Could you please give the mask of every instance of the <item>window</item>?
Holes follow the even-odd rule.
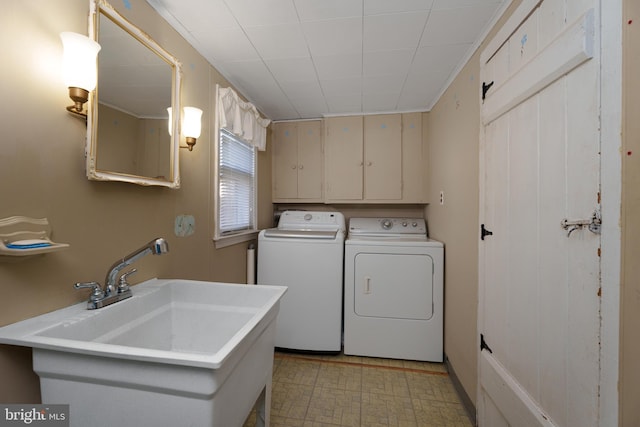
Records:
[[[224,129],[219,129],[218,154],[218,219],[216,223],[216,239],[256,232],[256,148],[239,137]]]
[[[214,182],[214,206],[215,224],[214,239],[216,247],[223,247],[255,238],[258,231],[257,224],[257,150],[265,151],[267,128],[271,120],[261,118],[259,113],[253,104],[243,101],[233,89],[220,87],[216,83],[216,105],[214,143],[216,147],[214,151],[216,155]]]

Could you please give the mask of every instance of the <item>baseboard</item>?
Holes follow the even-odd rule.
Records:
[[[450,362],[448,358],[445,353],[445,363],[447,367],[449,375],[455,389],[458,394],[465,409],[473,425],[477,426],[476,412],[476,408],[471,399],[465,390],[458,378],[453,367]]]

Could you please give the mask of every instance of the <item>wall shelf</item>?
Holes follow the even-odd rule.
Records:
[[[11,259],[8,257],[23,257],[54,252],[68,248],[70,244],[62,243],[56,243],[51,240],[51,227],[46,217],[38,219],[21,216],[8,217],[0,220],[0,257],[4,260]]]

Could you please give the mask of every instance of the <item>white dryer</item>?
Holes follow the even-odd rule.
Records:
[[[337,352],[341,351],[342,335],[342,309],[344,250],[344,242],[346,231],[344,216],[338,212],[284,211],[281,216],[277,227],[259,232],[258,245],[258,284],[287,286],[288,290],[281,300],[279,314],[277,320],[275,346],[280,348],[313,351]]]
[[[410,218],[352,218],[349,223],[349,233],[345,244],[344,315],[344,354],[437,362],[443,362],[443,276],[444,248],[442,243],[427,238],[425,220]]]

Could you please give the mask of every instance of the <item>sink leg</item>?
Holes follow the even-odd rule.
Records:
[[[261,394],[258,399],[256,411],[256,427],[269,427],[270,423],[271,394],[272,379],[271,375],[269,375],[265,386]]]

